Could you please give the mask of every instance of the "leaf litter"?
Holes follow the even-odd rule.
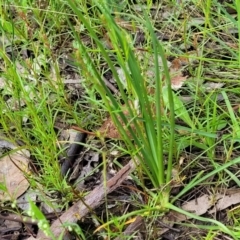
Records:
[[[8,196],[4,193],[3,199],[8,200],[9,196],[14,199],[21,199],[18,197],[25,192],[29,186],[23,173],[28,173],[28,159],[16,153],[2,158],[0,168],[2,172],[2,177],[1,182],[6,182]],[[187,200],[187,202],[181,205],[182,209],[199,215],[208,214],[213,214],[235,205],[239,203],[239,192],[233,188],[233,193],[229,193],[202,194],[198,197],[194,197],[194,200]],[[174,60],[168,61],[172,84],[172,89],[176,91],[186,89],[187,82],[191,74],[185,74],[184,72],[191,64],[187,59],[175,58]],[[85,166],[77,168],[75,165],[73,171],[78,171],[80,179],[76,181],[80,183],[83,178],[92,172],[95,167],[95,163],[101,162],[101,158],[97,152],[88,152],[89,160]],[[79,80],[82,76],[72,73],[77,70],[70,67],[70,74],[67,78],[63,77],[68,90],[70,98],[73,96],[77,97],[79,91],[83,94]],[[121,137],[111,118],[107,117],[106,121],[102,125],[96,132],[100,132],[103,136],[109,140],[120,139]],[[29,74],[24,71],[27,70],[18,63],[18,71],[26,76],[31,80],[36,80],[34,74],[41,74],[42,66],[41,61],[44,65],[43,55],[39,54],[32,62],[32,69]],[[218,90],[222,88],[226,83],[207,81],[204,85],[206,92]],[[174,212],[171,212],[164,218],[172,222],[172,227],[175,222],[185,221],[187,217]],[[203,18],[196,17],[187,23],[187,29],[189,30],[204,24]],[[213,69],[204,68],[206,75],[211,77],[211,80],[218,80],[221,76],[216,77],[222,69],[217,68]],[[177,39],[177,34],[171,34],[171,25],[165,31],[162,38],[167,36],[168,40],[172,40]],[[133,31],[131,25],[121,19],[117,19],[117,23],[122,27],[129,31]],[[99,192],[95,193],[99,186],[91,186],[95,189],[86,197],[86,201],[91,201],[90,196],[95,199]],[[214,41],[211,46],[213,51],[208,51],[209,56],[213,56],[220,49]],[[235,79],[236,75],[234,68],[231,74],[226,69],[223,73],[222,77],[229,76],[229,79]],[[123,173],[119,174],[113,171],[115,175],[108,180],[107,184],[111,183],[112,179],[117,176],[123,181]],[[172,14],[169,8],[166,12],[161,12],[166,20]],[[85,209],[83,202],[79,201],[72,206],[77,206],[77,208]],[[52,225],[53,232],[60,227],[57,219]],[[73,216],[75,213],[71,212],[73,208],[69,208],[62,217],[69,215]],[[152,60],[152,56],[148,54],[148,63],[147,67],[151,69]],[[90,203],[90,207],[94,208],[99,204],[101,199],[98,199],[95,204]],[[116,70],[125,84],[121,69]],[[84,160],[84,156],[80,156],[80,160],[77,161],[79,166]],[[148,77],[153,76],[153,72],[150,69],[146,74]],[[1,82],[2,88],[5,88],[5,79],[1,78]],[[188,115],[187,119],[188,125],[194,124]],[[199,44],[201,37],[192,45],[195,47]],[[85,182],[84,185],[78,185],[79,189],[86,188]],[[132,233],[140,228],[138,226],[129,232]],[[16,109],[25,106],[23,101]],[[76,217],[71,219],[75,222],[81,218]],[[132,219],[133,223],[138,222],[138,219]],[[194,14],[195,10],[191,9],[190,14]],[[233,46],[233,42],[227,42],[227,44]],[[70,181],[75,180],[72,174]],[[12,109],[16,106],[16,104],[12,104]],[[57,72],[52,75],[56,78]],[[201,30],[194,30],[198,33]],[[170,225],[166,230],[171,229]],[[93,137],[88,135],[88,139]],[[73,142],[76,140],[71,140],[68,142]],[[97,182],[95,177],[93,181]],[[101,181],[97,183],[104,184]],[[157,235],[158,238],[162,232]],[[112,191],[113,187],[108,190]],[[129,223],[132,224],[130,219]],[[41,235],[40,231],[38,234]]]

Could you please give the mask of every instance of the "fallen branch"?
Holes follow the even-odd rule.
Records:
[[[140,233],[140,229],[143,228],[145,228],[144,223],[143,217],[139,216],[135,218],[137,219],[129,225],[122,234],[122,235],[114,239],[115,240],[122,240],[127,239],[135,233]]]
[[[103,183],[97,187],[82,200],[80,200],[71,207],[56,220],[52,223],[51,228],[52,233],[57,239],[64,230],[62,223],[75,223],[88,214],[92,210],[101,204],[101,201],[105,196],[113,191],[120,186],[123,181],[129,176],[136,166],[136,160],[131,160],[128,164],[123,167],[116,175],[106,182],[106,184]],[[45,236],[43,232],[40,230],[37,236],[37,239],[45,240],[52,239]],[[67,236],[67,229],[65,229],[66,233]]]

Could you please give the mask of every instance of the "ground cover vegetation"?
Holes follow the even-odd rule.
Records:
[[[1,239],[100,239],[240,239],[239,219],[240,185],[238,168],[240,163],[239,152],[240,130],[239,120],[240,66],[240,1],[220,1],[215,0],[197,1],[110,0],[54,1],[9,1],[1,2],[0,75],[0,144],[1,148],[0,175],[0,199],[1,203],[0,226]]]

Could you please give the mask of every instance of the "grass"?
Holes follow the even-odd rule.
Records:
[[[36,2],[5,1],[1,8],[1,81],[4,85],[1,89],[0,106],[2,113],[0,117],[1,134],[12,142],[21,143],[21,148],[29,149],[35,171],[28,175],[32,190],[42,186],[43,196],[53,193],[59,194],[58,204],[63,207],[73,202],[76,196],[67,178],[61,175],[59,160],[66,153],[66,146],[59,141],[60,131],[56,129],[56,122],[60,122],[65,126],[76,125],[100,135],[97,130],[109,113],[122,138],[121,145],[113,140],[108,141],[100,136],[100,151],[89,139],[83,147],[98,151],[102,157],[104,169],[107,169],[105,158],[110,151],[118,151],[121,156],[127,155],[138,159],[140,163],[133,177],[137,189],[147,195],[147,201],[139,205],[132,202],[133,210],[115,216],[107,207],[108,203],[106,198],[106,216],[98,219],[101,231],[95,234],[108,236],[109,240],[122,232],[126,222],[138,215],[151,219],[148,227],[149,231],[158,227],[155,220],[170,210],[175,210],[199,221],[211,224],[211,228],[201,224],[203,230],[202,239],[212,239],[221,231],[234,239],[238,239],[238,209],[228,210],[228,222],[192,214],[176,207],[179,202],[187,201],[186,194],[192,194],[200,186],[207,192],[211,188],[228,188],[229,185],[239,187],[238,172],[234,169],[240,162],[238,157],[239,131],[239,51],[240,47],[239,34],[240,24],[237,18],[240,14],[239,1],[221,4],[214,0],[198,3],[194,1],[180,3],[165,1],[157,5],[151,1],[138,1],[136,5],[124,0],[112,5],[109,1],[82,1],[78,3],[73,1],[49,2],[49,5],[41,6]],[[168,65],[175,59],[186,59],[187,65],[176,69],[187,76],[187,82],[177,91],[171,91],[172,72]],[[173,181],[172,174],[176,169],[181,186],[177,194],[172,195]],[[115,85],[120,94],[111,92],[103,79],[110,75]],[[75,86],[67,85],[65,80],[77,80],[81,87],[74,92]],[[87,238],[80,225],[74,227],[81,239]],[[221,87],[207,89],[206,83],[224,83]],[[45,218],[32,202],[31,207],[40,219]],[[137,34],[144,35],[145,40],[140,44]],[[116,167],[121,166],[119,159],[115,159]],[[179,159],[187,155],[187,159],[181,163]],[[119,75],[118,68],[122,70],[123,76]],[[152,239],[147,232],[146,239]],[[229,9],[236,10],[232,15]],[[1,185],[2,192],[7,190]]]

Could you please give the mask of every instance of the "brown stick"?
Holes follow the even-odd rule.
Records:
[[[113,93],[118,94],[119,92],[115,86],[106,79],[104,77],[103,80],[106,85]]]
[[[122,234],[122,235],[114,239],[115,240],[121,240],[126,239],[133,234],[135,233],[133,232],[138,232],[140,231],[138,230],[144,226],[145,228],[144,223],[143,217],[139,216],[137,216],[136,220],[128,226]]]
[[[120,186],[122,182],[126,179],[135,168],[136,166],[136,161],[132,160],[131,160],[128,164],[123,167],[116,175],[106,182],[106,185],[102,183],[97,187],[89,194],[85,197],[83,201],[81,200],[80,200],[71,207],[64,213],[62,215],[59,219],[55,220],[51,226],[51,230],[53,234],[57,239],[63,231],[62,223],[75,223],[86,215],[87,213],[101,204],[101,200],[105,197],[105,195],[110,193]],[[52,238],[45,237],[43,232],[39,231],[36,239],[47,240]]]

